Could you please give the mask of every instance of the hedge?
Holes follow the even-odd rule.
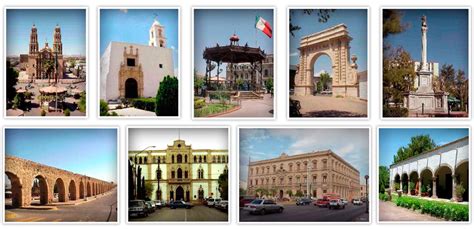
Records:
[[[132,99],[131,102],[132,106],[138,109],[146,110],[148,111],[155,112],[155,98],[138,98],[136,99]]]
[[[404,196],[396,199],[396,205],[402,207],[409,209],[421,211],[422,214],[428,214],[432,216],[445,219],[451,221],[469,221],[469,205],[464,205],[452,203],[448,203],[436,201],[427,200]]]

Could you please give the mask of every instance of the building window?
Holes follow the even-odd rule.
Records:
[[[206,163],[207,163],[207,159],[205,155],[203,158],[203,162]]]
[[[276,179],[274,177],[272,180],[272,184],[275,184]]]
[[[159,64],[159,68],[162,69],[163,68],[163,64]]]
[[[171,174],[172,179],[176,178],[175,177],[175,171],[172,171]]]
[[[131,58],[127,58],[127,66],[132,67],[136,66],[135,65],[135,59]]]
[[[196,163],[197,162],[196,158],[197,159],[195,155],[193,158],[193,162]]]
[[[291,185],[292,183],[292,178],[290,177],[289,176],[288,183],[289,184]]]
[[[177,163],[182,163],[182,156],[183,155],[179,154],[177,156]]]
[[[174,155],[172,155],[171,160],[172,158],[172,163],[174,163]]]

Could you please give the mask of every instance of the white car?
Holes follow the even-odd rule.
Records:
[[[359,199],[354,199],[353,201],[353,205],[362,205],[362,201]]]
[[[341,202],[345,205],[349,204],[348,203],[348,201],[346,199],[342,198],[341,197]]]

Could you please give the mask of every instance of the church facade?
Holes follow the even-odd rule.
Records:
[[[127,98],[152,97],[156,96],[159,85],[163,78],[168,75],[174,76],[173,50],[167,47],[165,32],[165,27],[155,19],[148,32],[148,44],[135,44],[123,42],[110,42],[101,57],[100,70],[100,99],[107,101]]]
[[[48,43],[49,42],[45,42],[44,47],[40,49],[38,39],[38,30],[34,23],[31,29],[30,35],[29,54],[20,54],[20,65],[25,69],[28,76],[28,80],[32,81],[38,79],[59,79],[63,78],[64,72],[63,45],[62,47],[61,29],[59,25],[56,26],[53,33],[53,45],[51,48]]]
[[[144,152],[136,151],[129,151],[129,160],[136,166],[141,167],[141,176],[145,178],[145,185],[151,184],[153,190],[150,199],[155,200],[182,200],[194,202],[199,202],[208,197],[218,198],[222,197],[219,191],[218,179],[221,174],[228,172],[228,164],[229,158],[227,149],[222,149],[218,150],[212,149],[194,149],[183,140],[178,139],[174,141],[172,145],[168,145],[166,149],[158,150],[152,150]]]

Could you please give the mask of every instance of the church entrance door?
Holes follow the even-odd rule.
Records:
[[[136,80],[132,78],[130,78],[126,80],[125,85],[125,98],[137,98],[138,96],[138,84]]]

